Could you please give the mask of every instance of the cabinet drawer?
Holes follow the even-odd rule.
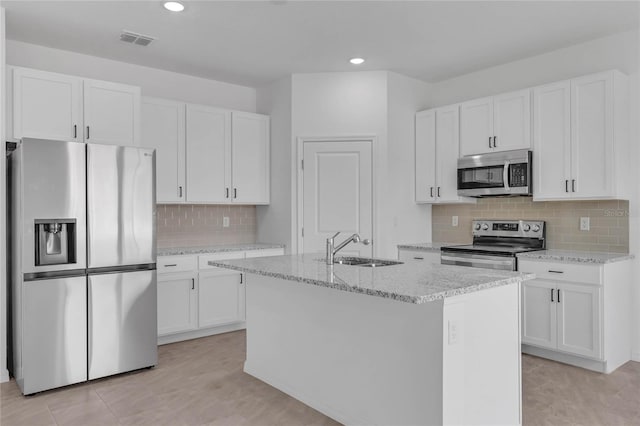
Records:
[[[399,260],[405,262],[423,262],[440,263],[440,251],[428,251],[410,250],[400,249],[398,256]]]
[[[558,281],[567,281],[600,285],[602,282],[602,269],[600,265],[539,261],[530,261],[521,259],[519,262],[519,272],[535,273],[537,278]]]
[[[157,271],[159,274],[164,273],[181,272],[188,271],[192,271],[197,269],[197,261],[196,256],[159,256],[157,259]]]
[[[283,255],[284,253],[284,249],[282,248],[276,248],[272,249],[268,249],[252,250],[246,252],[246,258],[265,257],[270,256],[274,256]]]
[[[216,267],[208,265],[209,260],[224,260],[241,259],[245,258],[245,251],[234,251],[232,252],[228,252],[207,254],[198,256],[198,266],[199,270],[208,269],[216,269]]]

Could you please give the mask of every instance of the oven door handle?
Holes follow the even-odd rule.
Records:
[[[448,255],[443,252],[441,255],[441,264],[449,264],[463,266],[484,265],[491,266],[495,269],[502,269],[499,267],[506,267],[511,270],[515,270],[514,265],[515,261],[515,257],[508,257],[486,256],[475,254],[464,254],[456,252],[455,254]]]
[[[503,172],[503,177],[504,187],[506,191],[509,191],[510,190],[509,181],[508,183],[509,172],[510,162],[505,160]]]

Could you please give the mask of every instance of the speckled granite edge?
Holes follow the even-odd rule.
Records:
[[[463,245],[459,243],[414,243],[412,244],[401,244],[397,245],[398,249],[410,250],[430,252],[439,252],[442,247],[452,246],[459,245]]]
[[[157,248],[157,256],[187,255],[190,254],[202,254],[217,253],[239,251],[248,251],[284,248],[284,244],[258,243],[253,243],[251,244],[223,245],[217,246],[193,247],[183,247],[161,248]]]
[[[495,287],[518,283],[525,280],[535,279],[535,274],[529,273],[522,273],[518,276],[501,279],[491,282],[454,289],[431,293],[423,296],[411,296],[363,287],[353,286],[345,282],[333,282],[280,273],[275,273],[249,267],[230,264],[226,261],[208,261],[209,265],[235,270],[240,272],[249,273],[281,279],[309,284],[344,291],[363,294],[380,297],[413,304],[421,304],[474,292]]]
[[[545,260],[576,263],[603,264],[618,262],[636,258],[634,254],[614,253],[583,252],[577,251],[555,250],[550,250],[536,251],[517,254],[517,257],[522,259],[541,260]]]

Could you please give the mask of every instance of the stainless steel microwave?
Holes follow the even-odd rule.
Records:
[[[457,182],[458,195],[474,197],[499,196],[524,196],[532,194],[532,183],[531,179],[532,163],[532,152],[528,150],[514,150],[469,156],[458,159]]]

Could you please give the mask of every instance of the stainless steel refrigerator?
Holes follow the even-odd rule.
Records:
[[[137,369],[154,366],[157,362],[157,330],[155,166],[155,151],[151,149],[24,138],[9,158],[10,189],[10,234],[13,374],[24,395]]]

